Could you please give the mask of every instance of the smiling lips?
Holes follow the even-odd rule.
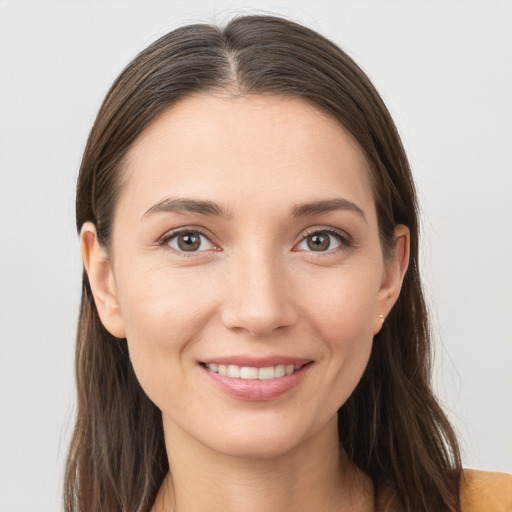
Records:
[[[304,365],[292,365],[294,364],[270,366],[258,368],[259,367],[241,366],[230,364],[229,365],[212,363],[205,365],[210,371],[233,378],[239,378],[249,380],[259,379],[260,380],[268,380],[283,377],[286,375],[290,375],[301,368]]]
[[[231,362],[224,361],[201,363],[201,367],[204,368],[206,374],[215,385],[234,398],[250,401],[268,401],[274,399],[297,386],[306,375],[306,371],[311,365],[313,361],[299,360],[278,361],[282,364],[271,365],[267,362],[249,366],[248,364],[234,364],[235,360]]]

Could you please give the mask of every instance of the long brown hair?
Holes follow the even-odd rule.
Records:
[[[422,292],[418,264],[418,225],[417,200],[408,162],[393,121],[369,79],[346,53],[322,36],[294,22],[271,16],[244,16],[233,19],[224,29],[204,24],[186,26],[169,33],[140,53],[117,78],[104,100],[89,137],[81,165],[76,198],[77,230],[88,220],[96,225],[99,241],[108,251],[115,203],[122,190],[122,163],[127,151],[151,120],[172,104],[194,92],[223,89],[238,94],[275,94],[306,99],[332,115],[351,132],[365,153],[370,168],[383,254],[389,255],[395,225],[404,224],[410,228],[410,262],[400,297],[375,340],[369,364],[355,391],[339,411],[339,436],[341,445],[356,464],[371,477],[393,508],[417,512],[459,512],[459,488],[462,470],[456,436],[431,391],[431,343],[427,313]],[[149,511],[168,468],[160,412],[142,391],[131,365],[125,340],[112,337],[100,322],[87,277],[84,271],[76,354],[78,407],[76,423],[67,460],[64,503],[66,512]]]

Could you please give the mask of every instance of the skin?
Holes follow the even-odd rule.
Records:
[[[278,97],[236,97],[225,94],[192,95],[166,110],[138,138],[128,153],[123,170],[126,182],[115,212],[112,242],[108,253],[98,245],[94,225],[85,223],[81,235],[83,257],[100,317],[106,328],[117,337],[126,337],[135,372],[145,392],[162,411],[166,446],[172,477],[165,480],[152,511],[240,511],[373,510],[372,482],[355,467],[338,448],[337,411],[353,391],[365,370],[375,336],[398,296],[408,261],[408,228],[399,225],[395,230],[395,256],[385,260],[379,240],[376,213],[365,156],[353,138],[337,121],[302,100]],[[250,401],[231,396],[212,383],[201,361],[234,355],[299,357],[311,362],[297,385],[272,400]],[[150,211],[166,199],[186,198],[215,202],[227,215],[223,216],[187,211]],[[357,206],[293,217],[297,204],[342,198]],[[182,252],[177,238],[163,238],[179,228],[204,232],[198,250]],[[312,244],[314,233],[321,236],[322,246]],[[325,232],[336,229],[343,238]]]

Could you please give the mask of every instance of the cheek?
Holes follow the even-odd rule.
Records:
[[[368,271],[376,267],[367,265],[359,268],[354,266],[341,269],[333,269],[328,272],[318,273],[315,278],[306,276],[303,282],[300,295],[304,298],[303,303],[304,311],[309,313],[314,320],[318,329],[335,345],[339,343],[348,343],[365,338],[372,338],[379,298],[380,274],[377,270]]]
[[[372,348],[376,311],[378,302],[379,278],[377,274],[360,278],[361,274],[354,271],[325,283],[324,292],[311,294],[307,307],[312,323],[312,328],[323,344],[323,352],[326,363],[326,382],[330,383],[333,391],[331,409],[336,410],[346,401],[357,385],[367,365]]]
[[[126,326],[127,336],[147,344],[156,344],[163,341],[166,346],[174,339],[186,342],[190,334],[197,331],[198,326],[205,321],[214,301],[212,283],[198,272],[180,269],[163,268],[159,265],[146,270],[134,268],[128,273],[122,275],[120,281],[124,284],[119,290],[119,300],[124,321]]]
[[[178,381],[182,387],[186,385],[182,374],[184,361],[190,361],[185,356],[190,348],[194,346],[204,326],[215,310],[212,292],[215,288],[201,283],[197,276],[191,281],[190,272],[186,273],[164,271],[160,268],[141,270],[133,266],[128,273],[119,276],[119,282],[123,284],[118,289],[120,306],[125,324],[130,358],[139,381],[146,393],[157,405],[161,404],[165,396],[172,392]]]

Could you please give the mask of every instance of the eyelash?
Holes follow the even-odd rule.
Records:
[[[215,247],[218,246],[211,240],[211,236],[205,231],[201,228],[197,227],[188,227],[186,228],[180,228],[167,233],[158,241],[158,246],[167,246],[173,239],[177,237],[181,234],[198,234],[205,238]],[[185,251],[179,251],[170,247],[169,248],[180,256],[191,257],[195,256],[199,252],[205,252],[203,251],[191,251],[189,254]]]
[[[308,230],[304,233],[296,246],[300,244],[306,240],[308,236],[315,234],[327,234],[333,236],[340,244],[338,247],[324,251],[304,251],[310,252],[318,256],[324,256],[331,255],[336,252],[350,249],[354,244],[352,237],[343,231],[331,227],[321,228],[315,227]],[[211,239],[210,235],[202,229],[198,227],[188,227],[174,230],[165,234],[158,242],[158,246],[167,246],[175,238],[181,234],[198,234],[205,238],[214,246],[216,251],[220,251],[217,245]],[[188,257],[196,256],[198,252],[206,252],[204,251],[191,251],[188,253],[185,251],[179,251],[173,248],[169,247],[173,251],[181,256]]]
[[[307,238],[309,236],[316,234],[327,234],[333,236],[340,244],[338,247],[324,251],[305,251],[315,254],[315,256],[328,256],[341,251],[346,251],[354,246],[354,241],[345,231],[330,227],[321,228],[315,227],[307,230],[303,235],[298,245],[304,242]]]

